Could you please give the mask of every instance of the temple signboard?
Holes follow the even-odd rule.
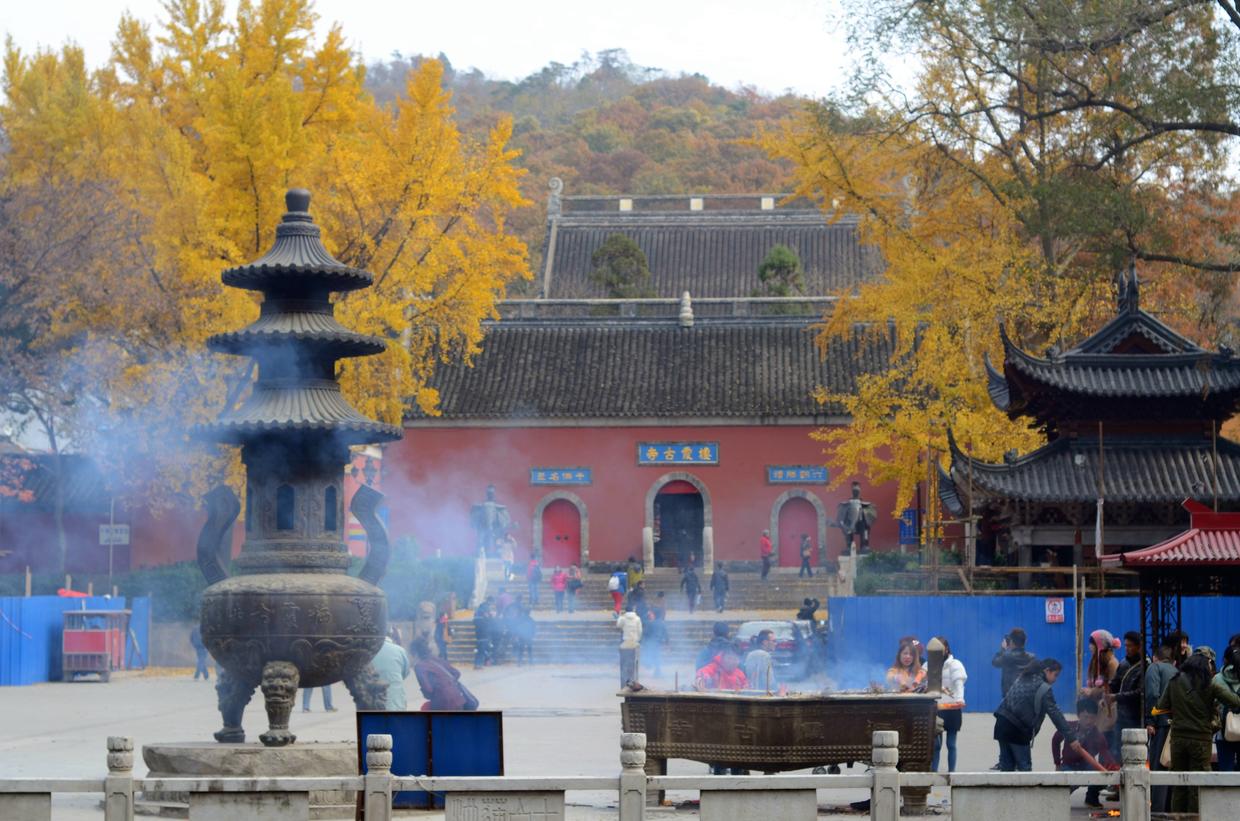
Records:
[[[530,484],[535,486],[556,485],[592,485],[592,469],[587,467],[535,467],[530,469]]]
[[[676,465],[691,465],[695,464],[714,465],[719,464],[719,442],[638,442],[637,447],[637,464],[643,466]]]
[[[823,466],[799,465],[767,465],[766,470],[768,484],[827,484],[829,480],[829,472],[827,467]]]

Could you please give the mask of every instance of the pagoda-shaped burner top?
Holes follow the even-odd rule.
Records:
[[[386,601],[376,585],[385,570],[388,539],[374,511],[382,496],[366,486],[357,491],[350,509],[366,529],[371,551],[357,579],[344,574],[351,561],[344,542],[343,476],[351,445],[399,439],[401,429],[363,416],[344,398],[335,374],[338,359],[382,353],[384,341],[345,329],[335,318],[331,293],[369,287],[372,276],[332,258],[309,214],[310,193],[295,188],[286,195],[288,210],[277,229],[274,246],[257,261],[225,271],[221,279],[229,286],[259,291],[264,295],[259,318],[245,329],[212,336],[207,345],[216,352],[252,357],[259,372],[250,395],[240,407],[226,409],[219,419],[198,429],[201,437],[241,447],[246,473],[245,543],[237,560],[238,576],[226,578],[222,557],[240,506],[231,492],[221,487],[208,496],[208,521],[199,540],[199,563],[211,585],[204,594],[202,616],[203,641],[225,671],[217,687],[225,728],[215,735],[221,741],[241,741],[240,715],[255,686],[262,685],[271,725],[262,742],[276,747],[293,741],[287,720],[297,686],[314,687],[344,680],[355,696],[373,708],[377,690],[366,672],[386,633]]]

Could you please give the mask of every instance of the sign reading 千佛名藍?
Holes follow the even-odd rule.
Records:
[[[637,447],[637,465],[675,465],[698,464],[717,465],[719,461],[719,442],[638,442]]]
[[[1064,599],[1060,598],[1047,598],[1045,601],[1045,619],[1047,623],[1064,623],[1065,619],[1064,603]]]
[[[530,468],[530,485],[590,485],[592,481],[592,469],[584,467],[554,468],[542,467]]]
[[[828,469],[824,466],[794,465],[767,465],[766,470],[768,484],[827,484],[829,479]]]

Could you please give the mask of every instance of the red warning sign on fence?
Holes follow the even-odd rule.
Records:
[[[1065,621],[1064,598],[1047,598],[1045,601],[1045,619],[1047,623],[1062,623]]]

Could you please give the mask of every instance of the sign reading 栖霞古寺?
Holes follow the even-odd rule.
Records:
[[[638,442],[637,447],[637,465],[689,465],[694,464],[715,465],[719,464],[719,442]]]

